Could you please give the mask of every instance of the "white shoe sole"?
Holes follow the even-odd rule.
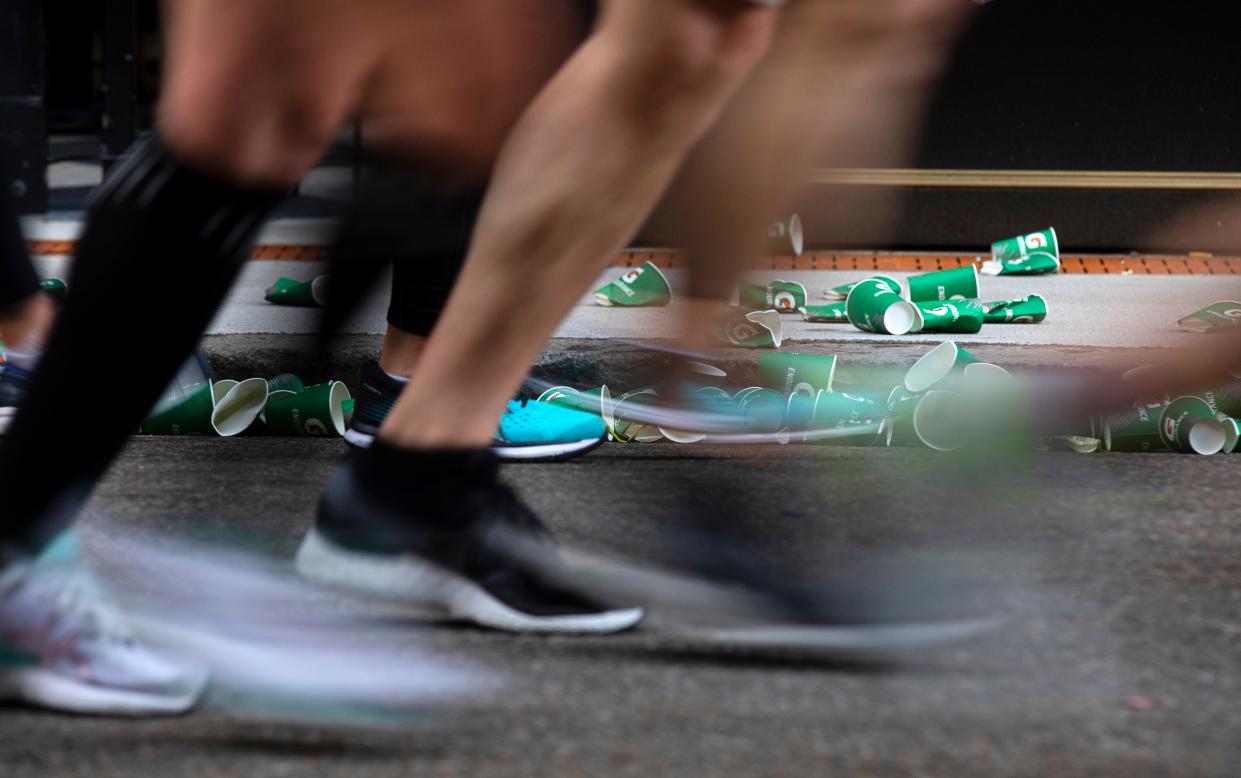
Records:
[[[500,459],[508,461],[552,461],[565,459],[585,454],[602,444],[605,439],[601,437],[574,441],[522,446],[492,446],[491,449]],[[373,435],[349,429],[344,436],[347,443],[360,448],[369,448],[375,439]]]
[[[312,529],[305,538],[297,554],[296,567],[301,574],[312,580],[420,607],[436,607],[451,617],[499,630],[522,633],[603,634],[620,632],[634,627],[643,617],[644,610],[636,608],[581,615],[536,616],[518,611],[503,603],[472,581],[412,554],[393,556],[362,553],[340,548]]]
[[[206,685],[206,678],[189,690],[181,694],[159,694],[98,686],[81,682],[39,667],[0,670],[0,699],[18,701],[46,708],[73,713],[94,715],[136,717],[171,716],[186,713],[195,706]]]

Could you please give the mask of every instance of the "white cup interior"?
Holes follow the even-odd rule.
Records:
[[[1212,419],[1203,419],[1192,424],[1189,434],[1189,443],[1191,450],[1195,453],[1203,455],[1212,455],[1222,452],[1226,442],[1226,434],[1223,423]]]
[[[885,310],[882,316],[884,329],[891,335],[905,335],[912,331],[919,317],[918,310],[910,303],[902,301],[894,303]]]
[[[922,393],[937,383],[949,374],[956,362],[959,349],[953,341],[947,341],[934,348],[918,360],[906,373],[905,384],[907,390],[916,394]]]

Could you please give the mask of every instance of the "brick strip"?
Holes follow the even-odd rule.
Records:
[[[858,272],[927,272],[958,267],[980,261],[985,257],[974,255],[873,252],[809,252],[798,257],[763,255],[755,258],[753,269],[758,270],[832,270]],[[1118,275],[1241,275],[1241,257],[1219,257],[1207,254],[1194,253],[1189,255],[1062,255],[1061,272],[1073,274]],[[329,247],[318,245],[273,245],[257,245],[251,259],[317,262],[327,259]],[[686,265],[683,255],[673,250],[625,250],[612,263],[612,267],[636,267],[650,260],[662,268],[680,268]],[[31,241],[27,243],[32,256],[71,255],[75,245],[74,241]]]

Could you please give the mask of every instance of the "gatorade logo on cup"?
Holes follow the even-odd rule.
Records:
[[[1021,241],[1024,246],[1026,252],[1031,252],[1048,247],[1047,237],[1041,233],[1035,233],[1024,237]]]
[[[636,281],[643,271],[643,268],[636,268],[625,274],[622,278],[623,281],[631,284]]]
[[[789,311],[793,310],[796,304],[795,297],[789,292],[785,291],[781,291],[774,296],[774,305],[780,310],[785,311]]]
[[[1165,439],[1171,441],[1175,439],[1177,425],[1176,420],[1170,417],[1166,417],[1163,422],[1163,430]]]

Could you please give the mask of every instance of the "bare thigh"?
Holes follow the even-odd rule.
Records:
[[[167,63],[159,117],[166,142],[182,158],[245,184],[289,185],[297,180],[319,159],[343,123],[359,111],[367,117],[369,138],[460,177],[482,177],[514,119],[574,47],[581,34],[575,0],[168,0]]]

